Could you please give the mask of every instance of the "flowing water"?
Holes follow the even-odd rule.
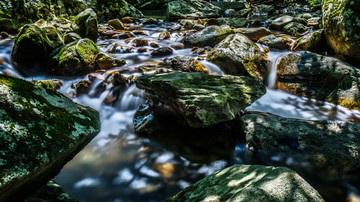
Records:
[[[303,165],[301,160],[281,154],[263,154],[260,160],[252,155],[252,151],[240,142],[226,148],[227,152],[223,156],[216,153],[220,150],[210,148],[195,152],[183,145],[177,147],[161,142],[137,136],[134,132],[133,125],[133,116],[139,105],[145,102],[145,93],[133,84],[128,84],[121,92],[116,94],[112,84],[105,81],[110,74],[104,73],[94,73],[97,79],[92,83],[90,92],[75,97],[75,90],[70,87],[83,79],[87,79],[87,76],[75,78],[44,76],[23,77],[12,67],[10,55],[14,40],[8,39],[0,41],[0,72],[9,74],[29,80],[56,78],[62,80],[64,84],[59,91],[78,103],[92,107],[100,112],[101,126],[101,132],[71,161],[67,163],[55,180],[70,194],[81,201],[162,201],[202,178],[228,166],[238,163],[260,163],[268,165],[286,165],[296,170],[316,188],[327,200],[338,201],[346,200],[347,198],[358,199],[359,191],[355,184],[348,179],[337,181],[325,182],[305,170],[308,165]],[[355,116],[360,117],[360,113],[328,103],[296,96],[277,90],[272,89],[276,81],[275,68],[281,57],[288,53],[287,51],[272,51],[268,53],[270,75],[267,81],[268,91],[264,96],[250,106],[247,110],[268,112],[291,118],[310,120],[346,120],[350,117]],[[126,51],[118,47],[129,46],[123,39],[104,39],[97,42],[101,50],[105,52],[112,50],[113,56],[125,59],[128,64],[117,68],[113,71],[128,70],[125,76],[140,75],[136,69],[142,65],[160,64],[166,57],[155,58],[151,56],[151,50],[140,54],[134,49]],[[172,31],[171,38],[166,40],[156,40],[160,33],[164,28],[168,29],[177,24],[171,23],[163,23],[159,25],[146,25],[136,28],[143,30],[146,35],[140,35],[135,37],[157,42],[161,46],[182,45],[180,41],[182,37],[180,31]],[[167,57],[178,55],[185,55],[195,58],[200,57],[187,48],[175,50],[173,55]],[[223,75],[222,71],[215,65],[206,61],[200,61],[208,68],[212,74]],[[106,104],[106,100],[109,96],[114,94],[118,97],[112,105]]]

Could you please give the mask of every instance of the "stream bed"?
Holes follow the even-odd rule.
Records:
[[[352,182],[350,177],[340,181],[324,181],[316,177],[318,173],[312,173],[306,172],[306,165],[302,165],[301,160],[278,154],[262,154],[260,159],[243,143],[239,142],[224,150],[224,156],[212,152],[187,150],[186,145],[180,153],[178,149],[164,143],[137,136],[134,131],[133,116],[137,108],[145,102],[145,93],[133,84],[129,84],[118,96],[117,100],[110,105],[104,102],[112,91],[111,85],[104,85],[104,79],[98,79],[92,83],[89,93],[74,96],[75,91],[71,86],[88,77],[56,77],[45,75],[22,76],[11,64],[11,50],[14,43],[12,39],[0,40],[0,73],[4,73],[30,80],[51,79],[55,78],[61,80],[64,84],[59,91],[70,98],[75,102],[92,107],[100,112],[101,126],[101,132],[71,161],[66,165],[55,179],[70,195],[81,201],[162,201],[204,177],[233,164],[255,164],[263,162],[267,165],[284,165],[296,170],[303,177],[328,201],[335,201],[360,200],[359,193],[359,182]],[[271,50],[268,54],[270,74],[267,81],[268,91],[264,96],[247,108],[248,111],[257,111],[268,112],[285,117],[309,120],[341,120],[345,121],[351,117],[360,117],[360,111],[351,111],[347,109],[333,104],[293,95],[271,88],[276,80],[275,67],[280,58],[290,52]],[[126,60],[126,65],[113,69],[113,71],[122,69],[133,70],[142,65],[157,64],[162,62],[165,58],[183,55],[195,58],[206,55],[196,55],[188,48],[174,49],[173,55],[162,57],[151,57],[151,46],[145,46],[149,50],[139,54],[136,50],[124,52],[120,50],[110,53],[116,57]],[[138,35],[133,39],[140,38],[155,42],[162,46],[181,46],[182,35],[177,31],[172,31],[169,40],[158,40],[159,33],[176,25],[176,23],[163,23],[156,25],[143,25],[136,28],[148,35]],[[124,39],[99,39],[97,44],[102,52],[107,52],[117,44],[127,45]],[[222,71],[215,65],[205,60],[199,61],[208,68],[211,74],[222,75]],[[140,73],[130,70],[128,76],[137,75]],[[97,73],[97,78],[106,77],[106,74]]]

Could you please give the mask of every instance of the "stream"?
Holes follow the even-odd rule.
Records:
[[[112,84],[105,85],[106,74],[95,73],[97,79],[92,84],[89,93],[74,96],[75,91],[71,86],[88,77],[58,77],[43,75],[23,77],[11,64],[11,50],[14,43],[13,39],[0,40],[0,73],[5,73],[28,80],[51,79],[55,78],[60,80],[65,84],[58,90],[79,104],[90,106],[100,112],[101,126],[101,131],[72,161],[68,162],[55,179],[70,195],[81,201],[112,201],[116,202],[131,201],[162,201],[173,195],[204,177],[233,164],[255,164],[266,161],[266,165],[284,165],[296,170],[303,177],[328,201],[335,201],[360,200],[358,182],[352,182],[351,177],[340,181],[330,181],[326,182],[316,177],[318,173],[306,172],[308,165],[303,165],[300,159],[277,154],[263,154],[260,159],[252,155],[251,148],[247,148],[244,143],[239,142],[234,145],[226,155],[218,155],[211,152],[203,151],[207,155],[192,153],[193,159],[181,155],[169,145],[165,147],[163,143],[135,135],[133,127],[133,116],[137,108],[145,102],[145,93],[133,84],[129,84],[119,95],[118,99],[111,105],[103,103],[113,91]],[[286,55],[289,51],[271,50],[268,54],[270,74],[266,83],[268,87],[267,92],[264,96],[247,108],[248,111],[257,111],[268,112],[290,118],[295,118],[307,120],[346,120],[350,117],[360,117],[360,111],[351,110],[329,103],[293,95],[272,88],[276,81],[276,66],[282,56]],[[200,56],[193,54],[190,48],[174,49],[174,54],[166,57],[151,57],[151,46],[144,46],[149,50],[142,53],[135,51],[125,52],[113,47],[117,44],[127,45],[124,39],[99,39],[97,44],[102,52],[107,52],[111,49],[115,49],[111,55],[126,60],[127,64],[121,67],[117,67],[111,71],[124,69],[133,70],[142,65],[157,64],[162,62],[165,58],[180,55],[190,56],[196,59]],[[142,25],[134,29],[142,29],[147,35],[137,35],[134,39],[138,38],[147,39],[163,46],[182,45],[180,41],[182,37],[178,31],[172,31],[169,40],[158,40],[159,32],[178,24],[165,22],[157,25]],[[208,68],[211,74],[222,75],[222,71],[215,65],[205,60],[198,60]],[[127,71],[126,76],[137,76],[141,73],[134,71]]]

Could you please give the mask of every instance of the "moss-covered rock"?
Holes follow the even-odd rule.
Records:
[[[300,202],[307,201],[322,202],[324,201],[318,192],[293,170],[283,167],[276,167],[253,165],[235,165],[217,172],[205,178],[186,188],[166,201],[168,202],[173,201],[235,201],[239,202],[254,201],[262,201],[266,202],[275,201],[281,202],[292,201]]]
[[[98,35],[98,23],[97,16],[94,10],[90,8],[80,13],[76,16],[75,21],[76,26],[74,27],[74,31],[80,35],[81,37],[88,38],[96,42]]]
[[[16,201],[20,199],[30,192],[35,190],[47,182],[59,172],[61,168],[95,136],[100,131],[100,125],[98,112],[90,108],[76,104],[64,96],[54,91],[37,86],[23,80],[4,75],[0,75],[0,102],[1,106],[0,113],[0,190],[0,201]]]
[[[200,62],[193,58],[187,56],[183,56],[179,55],[181,56],[177,56],[168,59],[165,61],[170,63],[170,67],[175,70],[179,70],[185,72],[200,72],[209,73],[209,70],[203,65]]]
[[[247,23],[247,22],[246,18],[238,18],[232,17],[234,18],[218,18],[217,20],[220,26],[223,25],[228,25],[232,27],[238,28],[239,27],[246,27]]]
[[[334,51],[338,54],[343,55],[356,60],[360,61],[360,8],[359,10],[360,0],[324,0],[322,6],[322,13],[323,15],[322,22],[325,32],[325,37],[327,42]]]
[[[118,19],[113,19],[108,21],[108,25],[112,26],[114,29],[119,30],[124,30],[125,28],[121,21]]]
[[[164,111],[168,111],[179,119],[183,124],[196,128],[207,127],[219,123],[234,119],[237,114],[263,95],[266,91],[265,87],[259,82],[248,77],[226,76],[216,76],[210,75],[200,72],[173,72],[169,73],[158,74],[151,76],[143,76],[138,78],[135,82],[138,87],[144,89],[148,98],[151,100],[151,107],[157,107]]]
[[[24,200],[27,202],[49,202],[47,201],[56,202],[78,202],[78,200],[76,200],[64,191],[62,187],[53,180],[50,180],[47,184],[43,186]]]
[[[272,35],[265,36],[259,39],[258,42],[262,44],[266,45],[270,48],[283,49],[288,49],[290,48],[291,40],[289,38],[282,36],[277,36],[270,34]]]
[[[224,72],[228,74],[237,75],[250,76],[259,80],[263,81],[267,72],[267,66],[266,55],[257,45],[244,35],[240,34],[234,34],[230,35],[218,44],[214,49],[209,52],[207,59],[212,62],[218,65]]]
[[[209,46],[213,47],[214,46],[221,41],[231,34],[234,34],[235,32],[233,29],[226,25],[222,26],[217,26],[213,25],[215,26],[209,26],[202,30],[192,34],[184,37],[183,42],[185,45],[192,46],[196,46],[200,47]]]
[[[322,28],[321,30],[313,31],[298,39],[295,42],[292,49],[295,50],[301,50],[318,51],[322,49],[324,45],[323,44],[325,43],[324,38],[324,31]]]
[[[168,3],[167,8],[167,19],[170,20],[176,20],[184,18],[204,18],[215,17],[219,17],[221,9],[218,7],[206,1],[202,0],[193,1],[191,0],[176,0]]]
[[[296,159],[301,162],[305,169],[313,173],[317,173],[317,177],[322,177],[328,180],[333,179],[341,179],[347,173],[352,173],[359,177],[358,170],[360,167],[360,124],[341,121],[309,121],[285,118],[267,113],[254,112],[241,116],[241,122],[246,139],[248,145],[258,151],[285,153],[289,157]]]
[[[102,52],[101,52],[97,54],[95,58],[95,61],[99,68],[99,69],[103,69],[108,70],[106,69],[111,69],[117,66],[122,66],[126,64],[126,61],[122,59],[119,59]]]
[[[40,86],[47,89],[55,91],[56,90],[60,89],[60,88],[63,84],[63,82],[57,79],[53,79],[49,80],[42,80],[32,81],[33,84],[39,86]]]
[[[297,36],[301,36],[305,34],[308,30],[309,28],[304,25],[300,23],[294,22],[292,22],[290,23],[286,25],[285,25],[283,29],[285,33],[290,35]]]
[[[350,65],[332,57],[328,57],[309,52],[301,51],[288,54],[281,59],[277,67],[277,75],[278,77],[277,88],[284,90],[293,94],[320,100],[325,100],[333,103],[338,104],[350,109],[360,109],[360,70]]]
[[[271,34],[271,31],[263,27],[258,27],[260,28],[238,28],[236,31],[236,33],[238,33],[242,34],[246,36],[250,39],[254,41],[258,41],[261,38],[265,36],[267,36]]]
[[[51,55],[47,65],[47,69],[48,73],[55,75],[71,76],[76,75],[80,75],[95,71],[96,70],[95,61],[96,56],[99,52],[99,50],[95,43],[89,39],[81,39],[81,40],[73,42],[54,51]]]

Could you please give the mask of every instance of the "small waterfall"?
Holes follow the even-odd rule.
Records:
[[[269,71],[268,77],[266,81],[266,86],[269,88],[274,89],[276,86],[277,74],[276,69],[282,57],[290,53],[290,51],[271,51],[267,53],[267,56],[269,60],[268,65],[268,73]]]

